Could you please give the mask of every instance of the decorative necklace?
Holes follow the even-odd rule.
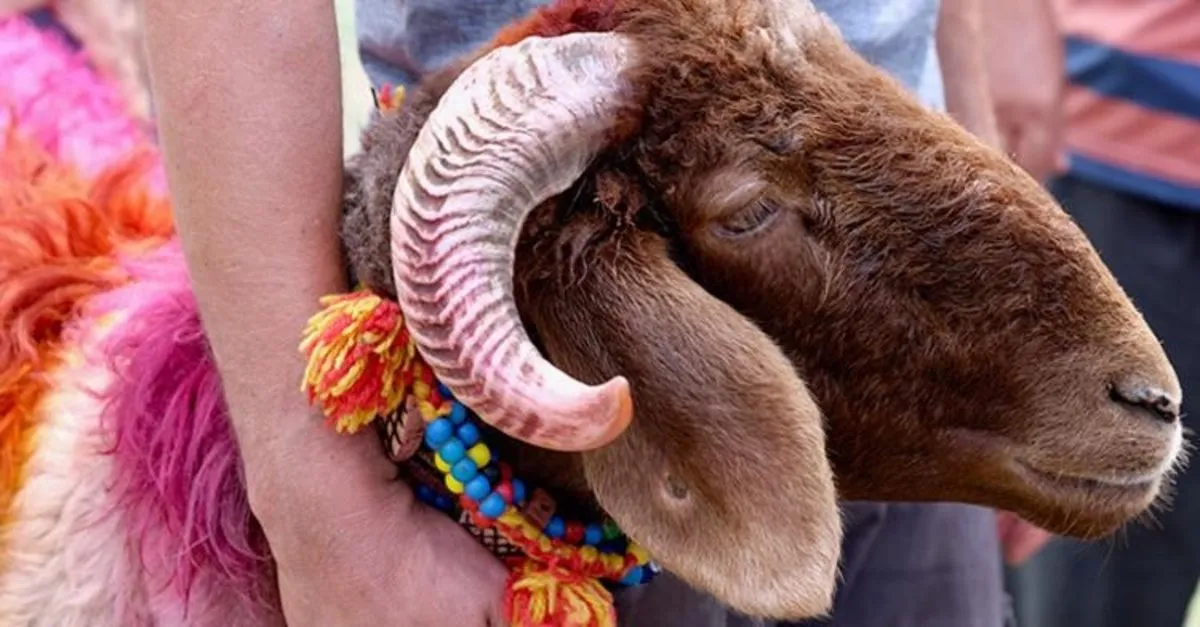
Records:
[[[611,589],[648,583],[660,571],[645,549],[627,539],[612,519],[589,521],[568,519],[556,514],[557,504],[548,492],[515,477],[485,440],[480,419],[441,385],[417,352],[403,322],[398,304],[365,290],[322,298],[323,310],[310,319],[300,348],[308,360],[303,387],[311,403],[318,405],[337,431],[353,433],[372,423],[382,432],[388,455],[403,468],[420,500],[452,516],[513,570],[506,593],[506,607],[513,625],[544,626],[616,627]]]

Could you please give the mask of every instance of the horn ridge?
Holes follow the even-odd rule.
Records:
[[[447,90],[419,133],[396,184],[391,221],[393,269],[400,305],[419,352],[455,395],[489,423],[511,436],[548,449],[579,451],[603,446],[622,432],[633,414],[628,382],[621,376],[594,387],[575,380],[548,362],[534,347],[518,316],[512,289],[515,247],[528,214],[542,202],[568,189],[602,150],[620,113],[631,103],[633,91],[624,74],[634,54],[628,38],[610,33],[578,33],[551,38],[530,37],[515,45],[494,50],[469,66]]]

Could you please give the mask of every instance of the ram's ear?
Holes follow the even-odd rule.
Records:
[[[656,235],[640,233],[586,251],[587,270],[568,286],[539,284],[527,312],[552,362],[583,382],[603,382],[616,375],[627,376],[632,388],[635,415],[629,429],[610,445],[582,455],[586,477],[599,502],[633,539],[644,545],[667,570],[739,611],[762,617],[794,619],[824,613],[831,602],[840,551],[841,526],[819,409],[781,350],[757,326],[693,282],[669,259],[664,242]]]

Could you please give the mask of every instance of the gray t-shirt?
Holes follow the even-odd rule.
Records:
[[[385,84],[410,86],[428,73],[491,39],[499,28],[526,14],[548,0],[356,0],[356,18],[361,59],[369,79],[377,88]],[[830,16],[853,47],[869,61],[895,76],[932,108],[942,109],[944,105],[942,79],[935,44],[935,33],[940,0],[813,0],[818,9]]]

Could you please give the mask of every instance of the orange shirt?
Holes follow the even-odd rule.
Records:
[[[1067,127],[1066,138],[1071,174],[1181,208],[1200,210],[1200,0],[1056,0],[1057,9],[1066,40],[1068,84],[1065,105]]]

